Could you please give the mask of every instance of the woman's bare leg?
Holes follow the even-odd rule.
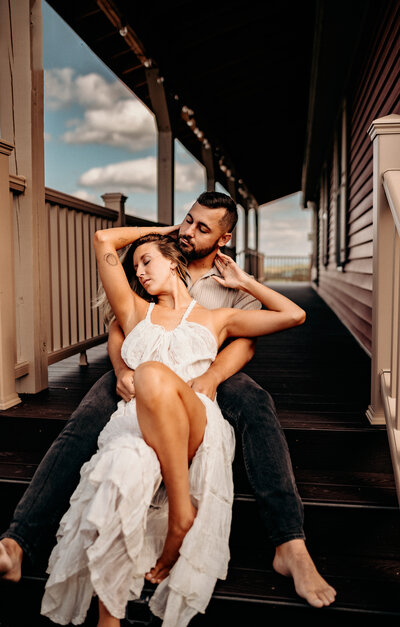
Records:
[[[99,608],[99,619],[97,627],[120,627],[120,620],[112,616],[107,609],[100,599],[98,600]]]
[[[203,404],[190,387],[169,368],[158,362],[147,362],[138,367],[135,373],[135,382],[138,419],[144,439],[155,451],[159,460],[169,502],[169,519],[168,532],[163,551],[154,568],[145,577],[154,583],[158,583],[168,576],[170,570],[178,558],[180,547],[186,534],[192,525],[197,511],[192,504],[189,491],[189,464],[202,440],[206,424],[206,412]]]

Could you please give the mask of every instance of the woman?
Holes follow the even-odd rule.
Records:
[[[267,307],[267,311],[245,311],[234,309],[207,310],[196,303],[186,290],[184,258],[169,235],[176,227],[143,228],[127,227],[96,232],[94,242],[101,280],[111,307],[126,337],[121,356],[135,372],[136,397],[127,403],[122,401],[99,437],[99,450],[82,469],[80,482],[71,499],[71,506],[60,523],[58,542],[49,560],[49,576],[42,604],[42,613],[60,624],[83,622],[93,594],[99,597],[99,627],[117,627],[124,616],[127,601],[140,595],[144,578],[159,585],[150,602],[152,612],[164,619],[164,627],[184,627],[197,612],[204,612],[218,578],[225,578],[229,557],[228,544],[233,494],[231,466],[234,452],[233,429],[223,418],[217,404],[202,394],[196,394],[186,382],[206,371],[222,343],[230,336],[255,336],[275,332],[304,322],[304,312],[292,302],[249,277],[229,257],[218,253],[214,263],[222,276],[214,278],[227,287],[243,289],[257,298]],[[139,284],[154,302],[150,303],[132,290],[116,250],[134,242],[133,264]]]

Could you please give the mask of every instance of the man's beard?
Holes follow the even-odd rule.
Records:
[[[219,248],[217,244],[218,238],[211,247],[204,248],[200,249],[196,249],[192,247],[188,249],[184,247],[181,247],[181,241],[183,240],[185,241],[183,237],[179,237],[178,241],[179,247],[181,251],[185,257],[189,262],[195,260],[204,258]]]

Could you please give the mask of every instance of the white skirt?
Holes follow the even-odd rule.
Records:
[[[70,500],[70,507],[60,522],[56,545],[50,557],[48,568],[49,575],[40,612],[58,624],[80,624],[84,621],[93,596],[97,595],[114,617],[125,618],[127,601],[139,598],[144,584],[144,574],[154,566],[163,549],[168,526],[168,502],[162,480],[159,461],[154,451],[143,439],[137,419],[135,398],[127,404],[122,401],[99,437],[99,451],[81,468],[81,480]],[[192,502],[198,511],[193,525],[185,537],[178,558],[169,575],[157,588],[150,602],[150,610],[163,620],[163,627],[185,627],[196,613],[205,611],[218,578],[226,578],[229,556],[229,538],[233,495],[232,466],[235,444],[233,428],[224,419],[217,404],[204,395],[198,394],[206,408],[207,422],[203,441],[191,463],[189,474]]]

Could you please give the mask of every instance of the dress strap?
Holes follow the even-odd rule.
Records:
[[[145,320],[149,320],[151,315],[151,313],[154,307],[155,303],[156,302],[150,302],[146,315]]]
[[[190,314],[193,308],[196,303],[196,299],[192,299],[182,318],[182,322],[185,321]]]

